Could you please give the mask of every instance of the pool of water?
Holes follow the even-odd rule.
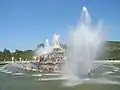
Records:
[[[74,82],[75,81],[68,82],[65,77],[64,77],[59,73],[40,73],[36,71],[28,71],[20,70],[14,71],[10,70],[6,70],[2,68],[0,68],[0,90],[120,90],[120,65],[102,65],[98,68],[92,73],[90,78],[87,78],[83,80],[82,79]]]

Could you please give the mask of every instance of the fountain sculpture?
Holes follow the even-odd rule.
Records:
[[[39,64],[38,69],[46,70],[51,71],[60,70],[62,66],[62,75],[66,75],[69,80],[73,79],[77,80],[85,77],[89,75],[87,74],[90,73],[93,65],[92,65],[93,60],[95,60],[103,44],[103,41],[101,37],[99,36],[101,35],[100,33],[102,29],[100,28],[102,27],[101,25],[97,25],[97,27],[93,27],[91,24],[91,19],[89,14],[86,8],[87,7],[83,7],[81,15],[80,21],[76,27],[75,27],[70,35],[70,41],[68,44],[68,46],[66,55],[65,57],[65,53],[63,50],[60,46],[60,35],[54,34],[53,39],[53,46],[50,46],[48,39],[46,39],[45,46],[43,47],[41,47],[36,50],[36,56],[43,55],[41,59],[40,61],[39,59]],[[30,67],[31,69],[31,65],[30,63]],[[22,65],[25,66],[26,68],[26,65]],[[33,66],[35,65],[33,64],[32,64]]]

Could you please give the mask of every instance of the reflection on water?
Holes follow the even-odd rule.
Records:
[[[109,65],[105,64],[107,65],[102,65],[94,71],[92,73],[90,78],[87,78],[80,81],[78,80],[77,82],[65,83],[67,78],[61,76],[60,73],[39,73],[38,71],[34,72],[35,71],[30,71],[18,70],[18,72],[13,72],[10,70],[5,69],[1,68],[0,69],[0,89],[3,90],[67,90],[76,90],[80,89],[87,90],[108,90],[106,89],[113,90],[120,90],[120,71],[119,66]]]

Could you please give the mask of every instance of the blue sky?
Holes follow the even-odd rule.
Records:
[[[36,45],[40,43],[48,37],[50,41],[52,38],[53,33],[56,32],[60,34],[63,42],[66,42],[66,36],[69,31],[69,27],[76,25],[80,17],[80,13],[83,5],[85,5],[88,9],[92,19],[92,22],[95,23],[99,21],[101,18],[104,22],[104,26],[107,27],[107,39],[110,40],[120,40],[120,1],[118,0],[0,0],[0,46],[0,50],[2,50],[5,48],[7,48],[11,50],[18,49],[24,50],[28,49],[32,49],[36,48]]]

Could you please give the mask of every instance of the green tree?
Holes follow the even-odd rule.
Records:
[[[4,52],[0,51],[0,61],[3,61],[3,53]]]
[[[45,46],[45,44],[43,43],[39,43],[41,44],[37,45],[37,48],[44,48]]]
[[[32,50],[25,50],[24,53],[26,59],[31,60],[33,58],[33,54],[34,54]]]
[[[6,60],[11,60],[11,52],[7,49],[6,48],[3,50],[3,54],[2,57]]]

